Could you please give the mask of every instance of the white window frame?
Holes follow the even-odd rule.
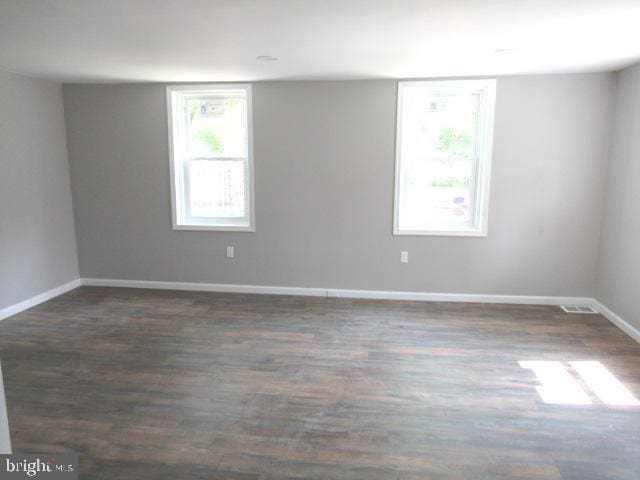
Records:
[[[457,236],[486,237],[488,220],[493,138],[496,86],[496,79],[482,79],[478,80],[442,80],[398,81],[396,148],[394,195],[394,212],[393,235],[430,236]],[[480,117],[478,140],[479,150],[475,173],[476,177],[474,199],[475,197],[473,216],[474,224],[466,228],[461,228],[457,225],[450,228],[445,228],[440,224],[438,228],[419,230],[413,230],[401,229],[399,225],[400,208],[401,168],[402,111],[404,90],[408,87],[422,86],[432,84],[438,88],[448,88],[471,87],[485,90],[486,98],[486,106]]]
[[[171,191],[172,225],[174,230],[201,230],[243,232],[255,232],[254,197],[254,173],[253,150],[252,91],[250,84],[197,84],[193,85],[170,85],[166,89]],[[178,147],[174,144],[174,138],[180,138],[183,134],[180,130],[181,123],[174,113],[182,111],[177,107],[180,96],[174,94],[218,92],[227,90],[232,91],[243,90],[246,94],[247,116],[247,155],[244,180],[245,202],[247,210],[247,215],[238,220],[223,217],[219,218],[190,217],[186,211],[188,202],[188,185],[186,181],[189,165],[176,151]],[[218,161],[239,159],[220,157]]]

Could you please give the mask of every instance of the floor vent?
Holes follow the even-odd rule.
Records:
[[[586,314],[594,314],[599,313],[593,307],[589,306],[577,306],[571,305],[567,306],[563,305],[561,307],[563,311],[567,313]]]

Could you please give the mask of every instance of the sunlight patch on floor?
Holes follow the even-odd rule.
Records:
[[[575,405],[588,405],[593,403],[592,399],[564,365],[558,361],[518,361],[521,368],[533,370],[542,385],[535,387],[542,400],[546,403],[552,404]],[[640,402],[600,361],[574,361],[569,363],[596,397],[605,405],[618,406],[640,406]]]
[[[541,398],[545,403],[556,404],[585,405],[593,403],[590,398],[560,362],[556,361],[519,361],[521,368],[532,369],[542,384],[541,386],[535,386]]]
[[[638,399],[603,365],[597,361],[575,361],[570,364],[588,385],[593,392],[607,405],[628,406],[640,406]]]

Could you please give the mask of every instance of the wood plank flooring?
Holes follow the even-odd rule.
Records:
[[[478,479],[595,480],[640,478],[640,407],[607,406],[581,382],[593,405],[556,405],[543,403],[535,387],[541,385],[533,371],[519,367],[520,360],[552,360],[566,363],[577,360],[599,360],[634,394],[640,398],[640,346],[599,315],[564,314],[559,307],[382,301],[82,287],[1,322],[0,347],[14,451],[22,452],[79,452],[81,479]]]

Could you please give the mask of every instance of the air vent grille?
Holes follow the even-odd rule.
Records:
[[[568,305],[569,306],[562,305],[561,307],[563,311],[567,313],[584,314],[594,314],[599,313],[594,308],[590,306]]]

